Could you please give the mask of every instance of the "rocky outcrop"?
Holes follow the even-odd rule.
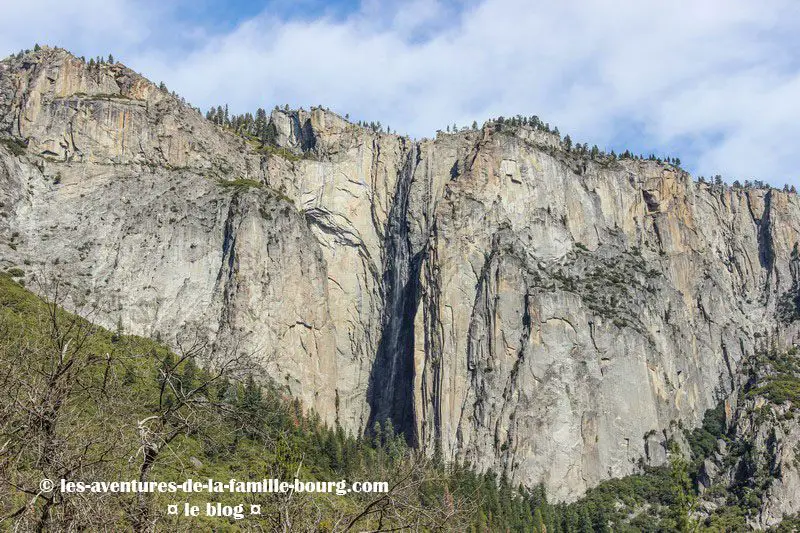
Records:
[[[119,64],[89,67],[62,50],[47,49],[0,63],[0,260],[33,276],[57,272],[73,283],[76,309],[94,305],[98,322],[171,341],[189,329],[201,331],[217,350],[255,351],[271,377],[328,421],[358,433],[389,417],[419,447],[501,472],[522,483],[544,482],[556,499],[572,499],[605,478],[632,473],[640,459],[663,463],[667,438],[676,424],[697,425],[704,412],[733,390],[740,361],[754,350],[755,337],[770,333],[787,342],[795,332],[793,324],[776,319],[778,304],[796,291],[791,252],[800,238],[800,200],[777,190],[741,190],[696,183],[681,169],[657,162],[591,157],[566,151],[557,136],[525,126],[489,123],[482,128],[416,141],[359,127],[326,110],[273,111],[270,121],[271,146],[258,147],[203,119],[199,113]]]
[[[747,416],[740,419],[736,429],[739,438],[744,439],[751,443],[750,455],[739,459],[737,466],[739,476],[753,474],[751,478],[753,484],[760,483],[761,487],[754,487],[753,493],[760,493],[760,507],[754,517],[753,525],[760,528],[772,527],[781,522],[785,517],[800,513],[800,498],[798,491],[800,484],[800,424],[795,418],[796,406],[793,414],[790,406],[779,406],[775,409],[765,408],[764,399],[753,403],[754,408]]]
[[[681,170],[637,162],[590,163],[576,174],[574,160],[509,134],[487,133],[466,162],[463,173],[449,183],[437,209],[435,233],[423,266],[423,302],[419,309],[416,348],[419,432],[431,447],[435,442],[485,468],[503,466],[544,481],[566,499],[603,478],[630,473],[636,460],[646,455],[644,435],[670,427],[671,421],[699,422],[703,412],[732,387],[737,366],[745,354],[752,352],[752,337],[773,328],[772,307],[788,276],[788,251],[797,234],[792,225],[768,226],[768,218],[797,219],[796,200],[776,192],[740,193],[696,184]]]
[[[800,424],[797,417],[800,412],[800,360],[794,347],[784,354],[772,348],[766,348],[746,361],[735,391],[724,403],[724,431],[717,442],[716,449],[703,460],[698,478],[701,495],[698,516],[702,519],[733,505],[742,512],[749,526],[755,529],[767,529],[777,525],[785,518],[800,513]]]

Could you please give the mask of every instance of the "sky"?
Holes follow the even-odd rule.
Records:
[[[800,183],[800,2],[794,0],[584,0],[577,2],[526,0],[268,0],[0,0],[0,56],[40,43],[63,47],[85,57],[109,54],[157,83],[161,81],[200,109],[227,103],[235,113],[287,104],[294,108],[322,105],[354,120],[376,121],[415,138],[430,137],[448,125],[467,125],[499,116],[537,115],[580,143],[597,144],[601,149],[680,157],[684,168],[696,175],[722,175],[728,180],[760,179],[777,186]]]

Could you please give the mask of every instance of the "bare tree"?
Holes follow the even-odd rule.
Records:
[[[242,352],[238,342],[222,353],[211,353],[207,341],[196,330],[184,335],[191,340],[178,340],[177,355],[162,349],[156,352],[109,332],[76,315],[61,310],[67,303],[74,304],[67,285],[55,279],[39,285],[37,291],[47,299],[38,301],[27,295],[25,313],[0,314],[0,496],[0,523],[27,530],[66,529],[106,524],[113,529],[118,522],[120,505],[104,505],[112,499],[134,498],[128,515],[137,531],[152,530],[156,522],[150,508],[152,495],[142,492],[133,497],[108,494],[80,494],[41,490],[40,483],[43,479],[115,480],[123,474],[119,465],[131,464],[130,459],[139,457],[137,472],[140,481],[149,481],[153,466],[179,435],[189,435],[205,427],[213,427],[221,415],[232,421],[235,406],[209,393],[212,386],[223,381],[235,383],[252,371],[253,353]],[[157,368],[158,401],[154,407],[148,402],[153,397],[147,376],[138,376],[136,388],[126,381],[126,371],[139,368],[140,373]],[[126,424],[124,416],[141,415]],[[168,359],[155,360],[166,352]],[[82,312],[91,317],[91,308]]]
[[[149,481],[152,468],[162,454],[178,436],[193,433],[223,413],[234,414],[234,409],[228,403],[212,397],[209,393],[213,385],[230,380],[234,381],[253,371],[253,352],[240,351],[241,343],[237,342],[223,353],[209,354],[209,341],[197,330],[188,342],[178,339],[177,357],[162,361],[158,370],[160,387],[157,406],[152,414],[137,421],[137,430],[140,444],[136,454],[141,457],[138,480],[142,482]],[[138,531],[149,531],[155,528],[155,520],[151,512],[147,493],[140,492],[137,496],[137,509],[133,518],[134,528]],[[196,368],[198,372],[187,375],[186,368]],[[196,362],[201,360],[205,363],[201,368]]]
[[[62,312],[59,307],[66,297],[65,285],[54,280],[50,285],[40,288],[50,295],[49,302],[41,306],[34,322],[17,324],[7,315],[3,317],[0,329],[4,330],[4,342],[0,349],[0,371],[4,385],[0,391],[0,433],[4,452],[0,457],[0,489],[4,492],[15,491],[19,505],[0,518],[0,523],[14,521],[36,531],[69,523],[74,515],[70,502],[57,490],[50,492],[41,490],[39,484],[42,479],[56,480],[101,467],[109,460],[113,447],[104,436],[104,431],[92,426],[103,423],[101,416],[89,421],[81,413],[90,406],[86,402],[93,399],[92,408],[101,413],[112,405],[101,398],[102,383],[87,376],[101,375],[104,366],[108,372],[111,356],[94,352],[89,346],[98,328],[78,316]],[[84,431],[76,433],[71,431],[76,424],[85,424]],[[61,511],[57,517],[52,512],[57,508]]]
[[[455,499],[447,490],[447,477],[445,471],[437,471],[433,466],[430,459],[421,452],[409,452],[398,466],[388,492],[374,495],[357,513],[347,518],[342,531],[363,531],[384,532],[405,530],[418,531],[433,531],[465,529],[468,523],[466,519],[470,517],[474,508],[470,498]],[[433,506],[426,505],[419,499],[425,485],[435,484],[444,487],[444,500],[441,505]]]

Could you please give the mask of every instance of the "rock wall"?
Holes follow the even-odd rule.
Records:
[[[735,504],[745,516],[749,527],[760,530],[773,528],[786,518],[800,513],[800,424],[797,417],[800,406],[797,400],[800,381],[800,363],[796,346],[784,352],[769,346],[772,340],[766,340],[758,355],[747,360],[741,370],[735,391],[721,405],[722,423],[719,427],[723,430],[707,457],[703,458],[698,477],[700,497],[694,513],[702,520]]]
[[[789,340],[796,330],[776,319],[778,304],[798,289],[791,265],[800,229],[800,200],[777,190],[741,190],[696,183],[679,168],[656,162],[591,158],[566,151],[556,136],[522,126],[497,124],[418,141],[361,128],[326,110],[274,111],[269,119],[275,146],[260,148],[205,120],[200,114],[120,64],[90,68],[63,50],[46,49],[0,63],[0,262],[42,277],[57,272],[73,283],[74,308],[96,307],[94,320],[139,334],[170,340],[198,328],[216,350],[256,351],[268,375],[329,421],[357,433],[388,417],[419,447],[509,474],[516,482],[544,482],[555,499],[572,499],[605,478],[632,473],[641,457],[655,465],[665,460],[666,438],[679,421],[690,426],[732,389],[741,359],[753,351],[755,338],[768,333]]]

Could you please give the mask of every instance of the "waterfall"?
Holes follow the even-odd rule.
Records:
[[[396,431],[404,434],[410,445],[415,445],[417,441],[413,398],[414,365],[413,360],[414,338],[414,319],[419,299],[419,277],[420,255],[413,256],[409,239],[408,214],[409,195],[417,161],[416,150],[410,150],[398,180],[394,202],[390,211],[387,227],[383,275],[384,312],[382,322],[382,333],[370,378],[369,400],[371,408],[368,430],[377,421],[384,423],[387,419],[391,419]]]

